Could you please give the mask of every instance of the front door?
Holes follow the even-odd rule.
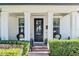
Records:
[[[34,42],[43,42],[43,18],[34,18]]]

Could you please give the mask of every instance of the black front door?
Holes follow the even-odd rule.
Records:
[[[34,18],[34,42],[43,42],[43,18]]]

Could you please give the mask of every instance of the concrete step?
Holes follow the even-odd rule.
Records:
[[[43,52],[45,51],[41,52],[36,52],[32,51],[34,52],[29,52],[28,56],[48,56],[48,52]]]
[[[34,46],[33,48],[32,46],[32,51],[48,51],[48,50],[47,46]]]
[[[48,49],[32,49],[32,51],[48,51]]]
[[[47,46],[33,46],[35,47],[31,47],[34,49],[48,49]]]
[[[28,54],[28,56],[50,56],[47,54]]]
[[[34,48],[34,47],[31,49],[49,49],[46,47],[47,48],[40,47],[42,48],[37,47],[39,48]]]
[[[33,43],[34,46],[45,46],[45,44],[43,43]]]
[[[36,51],[34,50],[29,52],[46,52],[48,51],[44,51],[38,50]]]
[[[43,45],[45,46],[34,46],[32,47],[32,51],[29,52],[28,56],[48,56],[48,50],[47,46]]]
[[[28,53],[48,53],[48,51],[43,51],[39,52],[41,51],[35,52],[37,51],[33,51]]]

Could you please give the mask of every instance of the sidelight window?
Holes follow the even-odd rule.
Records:
[[[19,34],[24,34],[24,18],[19,18]],[[23,37],[24,37],[24,36],[23,35]]]
[[[53,35],[57,33],[60,33],[60,18],[54,18],[53,21]]]

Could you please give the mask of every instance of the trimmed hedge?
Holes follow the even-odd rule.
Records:
[[[23,41],[11,40],[2,40],[1,39],[0,44],[4,44],[17,45],[23,45],[23,51],[22,55],[24,55],[28,54],[29,50],[29,47],[30,45],[28,41]]]
[[[23,46],[24,45],[20,45],[12,44],[0,44],[0,49],[5,49],[16,48],[21,48],[22,50]]]
[[[79,40],[50,40],[49,43],[49,55],[52,56],[79,56]]]
[[[10,49],[0,49],[0,56],[21,56],[22,52],[22,49],[18,48],[12,48]]]

